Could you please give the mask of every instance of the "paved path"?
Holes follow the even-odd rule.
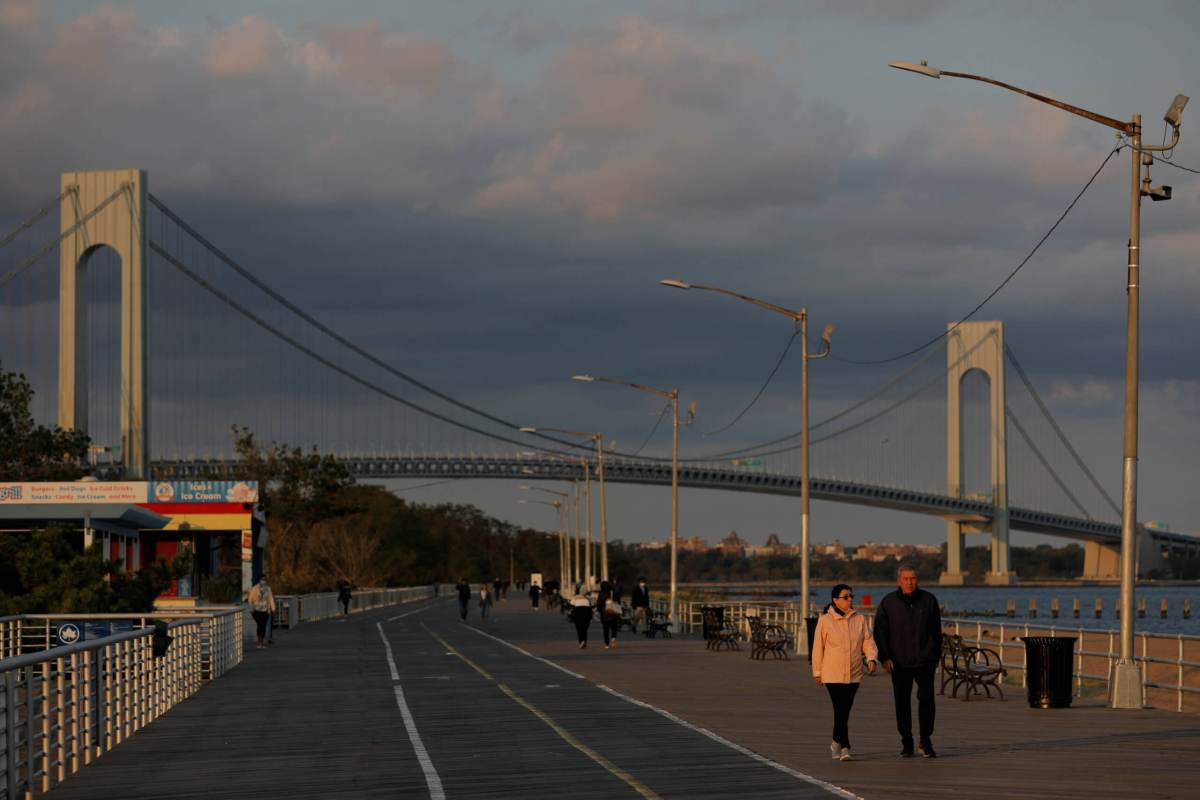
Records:
[[[937,760],[899,760],[887,679],[866,680],[850,724],[856,760],[834,763],[828,756],[829,703],[824,691],[812,685],[803,661],[754,663],[745,652],[709,653],[696,639],[650,640],[625,634],[616,650],[603,650],[597,624],[588,650],[577,649],[572,629],[557,613],[533,613],[523,601],[500,602],[489,624],[459,622],[453,601],[424,602],[281,630],[268,651],[249,650],[241,665],[49,794],[55,798],[309,798],[396,797],[501,798],[534,796],[707,798],[950,797],[1192,797],[1200,780],[1200,718],[1159,711],[1114,712],[1095,702],[1064,711],[1033,711],[1016,695],[1006,702],[939,702]]]

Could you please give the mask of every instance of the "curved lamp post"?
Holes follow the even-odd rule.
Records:
[[[810,530],[810,487],[808,365],[809,359],[822,359],[829,355],[834,325],[828,324],[824,327],[822,338],[822,350],[811,355],[808,351],[808,309],[793,310],[722,288],[688,283],[680,280],[669,279],[658,281],[661,285],[684,290],[692,289],[715,292],[747,302],[769,311],[789,317],[799,328],[802,342],[801,433],[801,548],[801,584],[802,606],[805,617],[809,616]],[[801,652],[807,653],[807,636],[801,636]]]
[[[553,432],[576,437],[590,439],[595,443],[597,455],[597,471],[600,493],[600,514],[601,534],[600,557],[601,580],[608,580],[608,557],[607,542],[606,501],[604,479],[603,454],[603,435],[599,433],[582,432],[559,428],[522,426],[519,430],[526,433],[543,432]],[[589,493],[588,528],[590,535],[590,495]]]
[[[665,398],[672,402],[673,418],[671,505],[670,572],[669,617],[672,622],[677,622],[677,559],[678,515],[678,467],[679,445],[679,389],[663,390],[623,380],[589,375],[574,375],[573,380],[585,382],[600,382],[624,386]]]
[[[1135,114],[1126,122],[1095,113],[985,76],[935,69],[922,60],[919,64],[895,61],[888,63],[890,67],[935,78],[952,77],[988,83],[1039,101],[1113,129],[1129,137],[1131,148],[1131,171],[1127,279],[1126,365],[1123,438],[1121,572],[1121,604],[1126,611],[1120,619],[1120,657],[1115,667],[1111,688],[1110,705],[1115,708],[1142,708],[1142,678],[1134,658],[1134,596],[1138,441],[1140,241],[1140,202],[1143,195],[1156,201],[1171,199],[1171,186],[1150,186],[1149,167],[1154,162],[1150,153],[1172,150],[1179,142],[1181,115],[1190,98],[1178,94],[1162,119],[1174,129],[1170,144],[1159,146],[1144,145],[1141,140],[1141,114]],[[1146,175],[1138,181],[1144,165]]]

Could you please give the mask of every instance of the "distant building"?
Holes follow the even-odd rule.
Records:
[[[843,544],[837,538],[831,543],[817,543],[813,545],[813,554],[841,559],[847,559],[847,552]]]
[[[776,533],[772,533],[768,535],[765,545],[761,547],[746,547],[746,555],[759,557],[782,556],[792,556],[800,554],[800,547],[796,545],[783,544]]]
[[[882,543],[866,542],[858,547],[854,554],[854,558],[879,562],[891,557],[899,560],[916,555],[925,556],[940,554],[940,545]]]
[[[651,540],[651,541],[640,543],[635,546],[639,550],[658,550],[666,548],[668,544],[655,540]]]
[[[710,549],[707,540],[695,536],[688,538],[681,538],[678,542],[678,548],[683,551],[694,552],[704,552]]]
[[[717,549],[724,554],[742,556],[746,554],[747,543],[739,537],[736,531],[732,531],[718,543]]]

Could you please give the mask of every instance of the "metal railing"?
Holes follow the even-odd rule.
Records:
[[[241,662],[243,654],[244,617],[241,606],[216,606],[190,609],[175,609],[136,614],[43,614],[15,616],[0,618],[0,659],[43,652],[55,646],[55,632],[62,623],[121,623],[133,630],[153,628],[156,620],[170,621],[195,620],[200,623],[201,665],[202,680],[216,679]]]
[[[1110,692],[1113,671],[1119,656],[1119,631],[1022,623],[1002,623],[995,620],[965,619],[945,619],[944,630],[963,636],[968,643],[995,650],[1005,668],[1019,674],[1022,688],[1027,684],[1026,650],[1019,637],[1033,635],[1076,636],[1074,680],[1076,697],[1082,694],[1085,680],[1100,683]],[[1154,690],[1171,695],[1176,711],[1183,712],[1187,695],[1200,695],[1200,636],[1155,634],[1142,632],[1135,635],[1135,660],[1142,672],[1144,706]],[[690,633],[703,629],[701,608],[706,605],[719,605],[726,609],[725,618],[736,626],[743,641],[751,636],[747,617],[758,616],[766,622],[784,627],[793,638],[795,652],[802,652],[800,637],[808,634],[797,603],[788,602],[767,603],[738,601],[727,602],[684,601],[679,603],[679,631]],[[653,610],[667,612],[666,600],[652,600]],[[869,630],[873,629],[873,612],[863,612],[868,622]]]
[[[271,623],[278,628],[291,628],[303,622],[310,622],[342,615],[342,607],[337,592],[327,592],[298,595],[276,595],[276,610]],[[349,607],[350,614],[387,606],[400,604],[434,597],[434,588],[430,586],[395,588],[367,588],[354,590]]]
[[[0,800],[24,799],[49,790],[126,739],[201,687],[201,621],[193,619],[171,622],[167,633],[174,638],[163,657],[153,657],[153,629],[141,629],[0,661],[0,714],[4,718],[3,738],[0,742]]]
[[[246,609],[239,605],[133,614],[61,614],[0,617],[0,779],[0,800],[27,800],[54,787],[132,735],[210,681],[221,676],[242,661]],[[359,611],[434,597],[433,586],[356,590],[350,610]],[[69,645],[55,645],[58,625],[64,622],[122,621],[134,629]],[[285,598],[299,623],[334,616],[342,611],[335,592]],[[155,620],[170,621],[166,630],[172,640],[162,657],[153,657]]]

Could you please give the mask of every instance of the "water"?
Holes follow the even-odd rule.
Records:
[[[1120,592],[1119,586],[999,587],[947,587],[927,585],[923,587],[935,595],[950,617],[961,615],[1014,622],[1094,630],[1118,630],[1120,623],[1114,608]],[[1200,586],[1164,586],[1160,587],[1138,587],[1135,597],[1135,632],[1200,635]],[[895,587],[862,585],[856,588],[858,603],[868,594],[876,604]],[[819,585],[813,592],[814,603],[827,601],[828,589]],[[1016,601],[1016,616],[1010,620],[1006,616],[1006,604],[1009,599]],[[1192,613],[1190,619],[1183,619],[1182,612],[1184,599],[1191,599]],[[1057,619],[1051,618],[1051,600],[1058,597],[1061,611]],[[1163,597],[1169,602],[1167,619],[1160,619],[1159,603]],[[1146,603],[1146,617],[1136,617],[1137,602],[1143,597]],[[751,601],[756,598],[742,592],[730,593],[729,598]],[[1030,618],[1028,613],[1030,598],[1037,601],[1037,618]],[[1099,620],[1095,616],[1095,600],[1103,600],[1103,615]],[[1080,619],[1073,618],[1073,600],[1080,600]],[[799,594],[790,593],[780,597],[798,603]]]

